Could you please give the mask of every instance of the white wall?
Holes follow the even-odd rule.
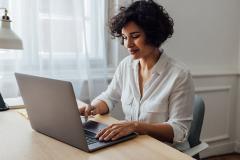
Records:
[[[238,66],[238,53],[239,13],[239,0],[190,0],[173,0],[169,1],[163,0],[156,0],[165,7],[168,12],[175,22],[175,32],[173,37],[165,44],[164,48],[166,48],[167,53],[186,63],[191,68],[192,72],[197,74],[202,73],[214,73],[233,72],[237,72]]]
[[[239,99],[240,93],[240,78],[238,78],[238,85],[239,83],[238,88],[237,103],[236,114],[235,112],[236,118],[236,140],[237,138],[235,149],[236,152],[240,153],[240,115],[239,117],[240,113],[240,97]]]

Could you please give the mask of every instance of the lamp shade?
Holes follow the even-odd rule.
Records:
[[[21,40],[11,29],[10,22],[12,21],[6,20],[2,20],[0,31],[0,48],[9,49],[23,49],[22,41]]]

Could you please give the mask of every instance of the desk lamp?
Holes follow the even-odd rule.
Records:
[[[0,8],[2,10],[4,10],[4,15],[3,15],[1,20],[0,37],[0,48],[7,49],[23,49],[22,41],[21,40],[11,29],[10,23],[11,21],[8,15],[7,16],[8,12],[6,8]],[[1,94],[0,92],[0,111],[4,111],[9,109],[5,103]]]

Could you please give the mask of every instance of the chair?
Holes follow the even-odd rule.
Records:
[[[188,140],[190,145],[190,149],[189,149],[183,152],[193,157],[194,158],[199,159],[199,152],[203,151],[204,150],[208,147],[208,144],[200,141],[200,136],[203,122],[205,110],[205,105],[203,100],[200,96],[196,95],[195,95],[194,99],[193,114],[193,119],[189,133],[189,135]]]

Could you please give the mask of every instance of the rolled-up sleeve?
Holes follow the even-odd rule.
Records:
[[[188,135],[192,120],[192,113],[194,94],[194,90],[193,81],[191,76],[189,72],[184,72],[177,78],[175,83],[171,94],[169,98],[169,118],[167,122],[164,122],[172,126],[174,134],[174,137],[173,142],[176,143],[180,143],[184,141],[188,138]]]
[[[119,66],[116,70],[112,80],[110,84],[108,86],[107,90],[103,92],[98,96],[93,100],[100,100],[104,101],[107,105],[110,111],[114,108],[115,104],[119,103],[121,98],[121,69],[121,65],[119,65]]]

